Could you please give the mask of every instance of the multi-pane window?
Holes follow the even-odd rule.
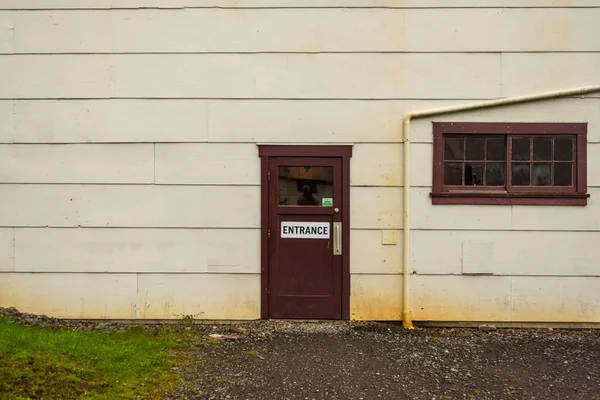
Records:
[[[444,186],[504,186],[506,181],[506,137],[484,136],[448,135],[444,137]]]
[[[434,180],[432,196],[435,203],[458,204],[473,203],[484,204],[585,204],[587,196],[586,175],[586,124],[509,124],[487,123],[434,123]]]

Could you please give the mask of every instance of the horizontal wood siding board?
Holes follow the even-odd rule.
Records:
[[[154,180],[154,144],[67,144],[60,145],[52,144],[0,144],[0,183],[132,183],[137,184],[142,183],[151,184]]]
[[[463,274],[467,256],[471,257],[470,271],[496,275],[527,276],[600,276],[600,271],[597,267],[597,232],[563,231],[497,231],[413,230],[412,272],[419,275],[438,274],[444,275]],[[437,247],[435,252],[430,251],[433,243]]]
[[[0,272],[9,272],[14,271],[14,259],[15,243],[14,228],[0,228]]]
[[[260,275],[256,274],[188,274],[184,275],[168,274],[143,274],[138,276],[140,318],[149,319],[180,319],[185,315],[192,315],[197,319],[214,319],[237,320],[256,319],[260,318]]]
[[[456,9],[444,8],[391,9],[387,8],[270,8],[145,9],[102,11],[96,10],[0,12],[0,52],[21,54],[42,53],[151,53],[288,52],[308,53],[327,52],[460,52],[521,51],[600,51],[600,43],[590,36],[600,15],[600,9],[556,8],[507,9],[465,8]],[[485,37],[478,34],[483,30],[487,31]]]
[[[397,321],[401,319],[402,280],[400,275],[373,275],[352,274],[351,279],[350,318],[354,320],[393,320]]]
[[[61,273],[2,273],[0,281],[0,307],[17,307],[20,311],[60,318],[93,319],[180,319],[185,315],[192,315],[198,319],[257,319],[259,315],[259,274],[135,274]],[[71,290],[63,290],[67,285]]]
[[[350,209],[351,213],[350,220],[351,228],[356,229],[401,229],[402,225],[402,188],[396,187],[350,187],[350,198],[351,202]]]
[[[155,158],[155,177],[157,184],[205,184],[228,185],[260,185],[260,161],[257,146],[252,144],[193,143],[165,144],[158,143],[156,147]]]
[[[402,247],[400,242],[402,233],[402,230],[383,230],[375,229],[373,230],[351,230],[350,237],[350,247],[352,250],[350,264],[350,270],[351,274],[401,274]],[[394,244],[383,244],[383,235],[394,235],[396,240]]]
[[[509,97],[550,91],[598,84],[598,70],[600,70],[600,52],[590,53],[502,53],[502,88],[503,96]],[[524,63],[527,59],[530,63],[528,68]],[[531,68],[532,64],[536,66]]]
[[[252,186],[157,186],[135,185],[50,185],[28,184],[0,184],[0,196],[3,200],[3,206],[0,210],[0,226],[10,226],[23,227],[31,226],[76,227],[135,227],[192,228],[254,228],[259,227],[260,188]]]
[[[371,98],[375,99],[394,98],[426,98],[452,99],[493,98],[501,96],[501,55],[492,53],[472,54],[377,54],[250,54],[74,55],[22,55],[0,56],[0,98],[8,99],[89,98],[301,98]],[[445,63],[446,69],[437,68]]]
[[[126,273],[224,273],[259,274],[260,233],[258,229],[145,229],[51,228],[16,228],[15,233],[15,253],[18,258],[18,265],[13,269],[17,272],[53,272]],[[3,233],[5,229],[0,229],[0,240],[4,237]]]
[[[295,143],[399,143],[401,134],[399,126],[402,115],[408,112],[476,102],[472,100],[274,100],[257,99],[235,100],[161,99],[108,99],[98,100],[0,100],[0,143],[126,143],[151,142],[286,143],[292,138]],[[600,143],[600,98],[567,98],[442,116],[415,120],[412,126],[412,143],[432,143],[432,121],[457,122],[471,121],[486,122],[502,121],[511,122],[588,122],[588,142]]]
[[[133,274],[69,274],[7,273],[2,273],[0,281],[0,307],[14,307],[23,312],[45,315],[58,318],[93,319],[132,319],[138,317],[137,296],[137,276]]]
[[[219,7],[232,8],[333,8],[349,8],[353,7],[366,8],[378,7],[395,8],[470,8],[488,8],[511,7],[515,8],[530,7],[542,8],[549,7],[569,8],[576,7],[598,7],[596,0],[464,0],[456,0],[450,3],[444,0],[404,0],[400,3],[396,0],[306,0],[300,4],[293,0],[237,0],[233,2],[229,0],[4,0],[0,6],[1,9],[96,9],[129,8],[137,9],[141,7],[152,8],[188,8],[192,7],[207,8]]]
[[[271,98],[385,98],[393,97],[428,98],[487,98],[499,96],[501,71],[500,54],[373,54],[368,56],[359,54],[254,54],[250,55],[230,54],[196,55],[111,55],[112,96],[141,97],[164,97]],[[438,69],[440,63],[446,64],[446,68]],[[339,65],[347,66],[340,70]]]
[[[597,80],[597,72],[600,68],[600,52],[594,53],[456,53],[430,54],[426,53],[326,54],[211,54],[49,55],[22,55],[0,56],[0,99],[92,98],[199,98],[372,99],[488,99],[514,96],[588,85]],[[544,69],[529,68],[530,65],[545,65]]]
[[[516,277],[476,276],[417,276],[412,277],[413,293],[412,301],[413,309],[413,319],[418,320],[484,321],[529,321],[562,322],[597,322],[600,318],[600,303],[595,293],[600,289],[600,278],[592,277]]]

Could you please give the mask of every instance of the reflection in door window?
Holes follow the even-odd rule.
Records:
[[[278,169],[278,204],[281,205],[319,206],[323,204],[329,204],[328,199],[333,198],[333,167],[307,166],[280,166]]]

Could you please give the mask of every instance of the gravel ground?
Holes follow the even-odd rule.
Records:
[[[369,399],[567,399],[600,400],[600,330],[501,329],[492,331],[472,329],[425,329],[405,330],[395,324],[343,322],[296,322],[271,320],[232,325],[191,325],[189,321],[171,326],[171,330],[188,330],[177,353],[182,383],[167,399],[177,399]],[[123,330],[135,325],[129,323],[77,321],[62,320],[0,308],[0,315],[16,320],[25,325],[50,326],[82,330]],[[162,330],[164,325],[135,324],[155,332]]]
[[[323,323],[264,321],[237,326],[249,331],[248,336],[231,331],[229,326],[204,327],[198,333],[196,346],[187,347],[179,353],[183,364],[179,369],[186,383],[172,394],[171,399],[450,399],[600,399],[600,331],[582,330],[504,330],[486,331],[474,329],[419,329],[408,331],[390,324],[337,322]],[[205,335],[212,333],[224,335],[215,339]]]

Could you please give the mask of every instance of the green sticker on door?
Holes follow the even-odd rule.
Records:
[[[333,198],[322,198],[322,206],[333,206]]]

